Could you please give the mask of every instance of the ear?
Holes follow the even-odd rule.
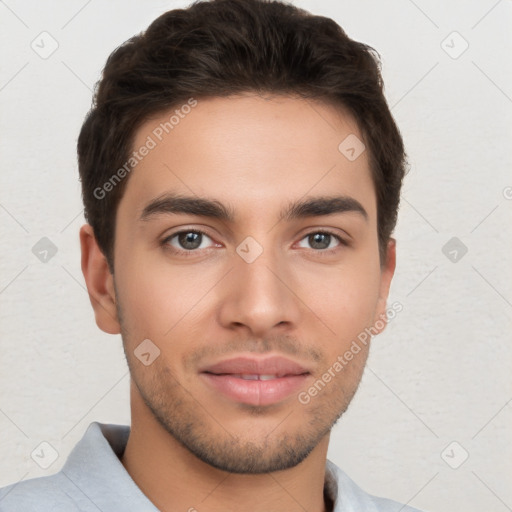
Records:
[[[387,307],[387,300],[391,283],[394,273],[396,265],[396,240],[390,237],[386,250],[386,259],[381,268],[381,272],[379,294],[375,315],[373,329],[378,333],[382,332],[385,328],[387,324],[387,315],[386,311]]]
[[[95,315],[96,322],[99,328],[105,332],[111,334],[119,334],[121,331],[117,315],[116,301],[113,276],[110,272],[106,258],[100,249],[95,238],[93,228],[87,224],[80,229],[81,258],[81,267],[86,283],[89,296]]]

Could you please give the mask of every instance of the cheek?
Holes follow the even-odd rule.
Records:
[[[215,270],[213,266],[202,266],[200,270],[192,265],[180,265],[172,264],[163,257],[155,258],[147,254],[132,254],[130,258],[126,257],[120,260],[116,274],[116,285],[122,301],[123,311],[123,320],[129,330],[134,336],[164,341],[174,336],[186,325],[197,324],[207,302],[204,298],[208,290],[215,286],[222,274],[219,269]]]
[[[326,272],[312,272],[301,279],[302,293],[298,295],[307,298],[305,301],[310,308],[330,329],[333,333],[334,342],[339,351],[340,343],[345,344],[356,338],[366,328],[372,325],[377,305],[379,293],[379,282],[380,271],[377,263],[375,265],[356,265],[346,269],[334,268]]]

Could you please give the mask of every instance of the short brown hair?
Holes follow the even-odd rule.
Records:
[[[378,53],[368,45],[350,39],[339,25],[329,18],[313,15],[304,10],[279,1],[257,0],[211,0],[194,2],[187,8],[168,11],[153,21],[146,31],[129,39],[110,55],[97,85],[92,108],[87,115],[78,138],[78,160],[86,220],[92,226],[99,246],[106,257],[112,272],[116,214],[128,176],[100,198],[97,191],[128,161],[136,131],[145,120],[194,98],[221,97],[247,92],[295,95],[303,98],[323,100],[347,108],[357,121],[368,150],[377,199],[378,234],[381,262],[385,260],[386,246],[396,223],[402,181],[407,165],[402,138],[385,100]]]

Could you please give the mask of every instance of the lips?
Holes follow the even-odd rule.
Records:
[[[277,403],[284,400],[301,387],[310,374],[308,368],[282,356],[273,356],[268,358],[238,357],[215,363],[200,370],[200,375],[204,382],[211,388],[222,393],[227,398],[236,402],[262,406]]]
[[[261,375],[273,375],[280,377],[291,375],[300,375],[310,372],[307,368],[287,358],[280,356],[272,356],[265,358],[243,357],[236,357],[219,362],[204,368],[200,371],[216,374],[224,374]]]

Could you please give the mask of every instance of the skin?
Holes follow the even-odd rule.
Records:
[[[260,407],[234,402],[209,387],[198,373],[202,366],[239,354],[284,355],[312,370],[301,390],[307,390],[350,346],[360,333],[385,315],[386,302],[395,266],[395,240],[388,242],[386,262],[379,261],[376,198],[366,150],[352,163],[337,148],[350,133],[362,138],[356,122],[339,107],[292,97],[245,94],[234,97],[203,99],[132,171],[117,212],[113,276],[88,224],[81,229],[82,267],[98,326],[107,333],[121,334],[131,375],[131,433],[121,462],[139,487],[161,511],[326,511],[331,507],[322,496],[330,429],[348,406],[358,386],[368,353],[368,344],[307,404],[300,403],[295,393],[276,404]],[[140,221],[144,206],[167,191],[217,200],[234,210],[234,222],[190,214],[162,213]],[[352,197],[363,206],[368,218],[355,211],[279,221],[279,212],[293,201],[336,194]],[[187,250],[173,233],[193,229],[207,232],[198,249]],[[264,250],[252,263],[247,263],[235,250],[250,235]],[[133,352],[147,338],[160,349],[160,355],[146,367]],[[139,148],[159,123],[170,119],[166,112],[138,128],[133,148]],[[334,237],[325,237],[323,249],[309,235],[328,230],[350,243],[342,246]]]

